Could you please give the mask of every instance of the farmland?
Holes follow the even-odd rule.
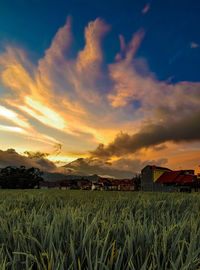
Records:
[[[0,190],[0,269],[24,270],[33,269],[57,270],[72,269],[76,270],[85,269],[120,269],[134,269],[138,270],[153,269],[189,269],[194,270],[200,268],[200,194],[130,192],[102,192],[63,190]]]

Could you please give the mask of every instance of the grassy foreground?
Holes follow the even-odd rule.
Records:
[[[200,194],[161,193],[125,192],[106,192],[51,190],[0,190],[0,269],[24,270],[33,269],[58,270],[75,269],[73,270],[88,269],[92,270],[99,269],[135,269],[139,270],[154,269],[160,270],[164,269],[191,270],[200,269]]]

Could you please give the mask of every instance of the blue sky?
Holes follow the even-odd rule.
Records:
[[[108,170],[108,174],[114,171],[119,165],[129,172],[133,171],[148,163],[155,163],[176,168],[183,166],[198,168],[200,154],[198,129],[194,132],[198,121],[200,100],[200,74],[199,70],[200,58],[200,1],[130,1],[126,0],[104,1],[80,1],[1,0],[0,19],[0,138],[2,142],[0,149],[15,148],[21,155],[25,150],[49,152],[49,158],[54,162],[60,160],[64,163],[74,160],[79,157],[85,158],[84,164],[105,172],[104,162],[112,162],[113,170]],[[53,150],[56,144],[62,144],[62,152],[58,157]]]
[[[93,20],[98,17],[102,18],[112,27],[112,31],[105,39],[103,44],[104,48],[105,59],[109,62],[113,60],[114,56],[119,49],[118,35],[123,34],[126,41],[130,40],[134,32],[143,27],[146,32],[145,38],[138,52],[138,55],[144,57],[148,62],[151,71],[155,72],[159,79],[165,80],[172,76],[175,82],[185,80],[194,81],[198,81],[199,77],[198,67],[200,59],[199,48],[195,50],[189,49],[192,42],[199,44],[200,42],[199,28],[200,22],[200,6],[199,1],[180,0],[176,1],[119,1],[69,1],[11,0],[1,1],[0,20],[0,39],[22,46],[31,51],[34,62],[43,55],[45,50],[49,47],[50,43],[58,28],[65,23],[66,16],[72,15],[73,25],[74,42],[71,50],[71,54],[76,54],[78,49],[84,47],[84,40],[83,31],[88,22]],[[150,10],[145,14],[141,14],[141,10],[148,4],[150,4]]]

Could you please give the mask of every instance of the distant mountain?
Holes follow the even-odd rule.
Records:
[[[42,178],[43,176],[44,181],[54,182],[66,180],[77,180],[82,178],[83,179],[88,179],[90,181],[96,181],[101,177],[97,175],[96,174],[87,176],[75,175],[69,175],[58,173],[56,173],[44,172]]]
[[[134,173],[136,167],[143,167],[143,164],[137,161],[135,162],[128,159],[121,159],[118,161],[111,162],[104,160],[96,158],[89,157],[87,158],[79,158],[63,166],[62,165],[63,172],[61,171],[63,173],[70,175],[80,175],[84,176],[93,175],[99,175],[106,178],[111,178],[124,179],[131,178],[137,173]]]

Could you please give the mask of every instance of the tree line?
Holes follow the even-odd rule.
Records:
[[[27,168],[24,166],[16,167],[8,166],[0,170],[0,187],[4,189],[27,189],[38,188],[39,186],[39,182],[43,180],[42,176],[43,172],[40,169],[32,167],[33,168]]]

